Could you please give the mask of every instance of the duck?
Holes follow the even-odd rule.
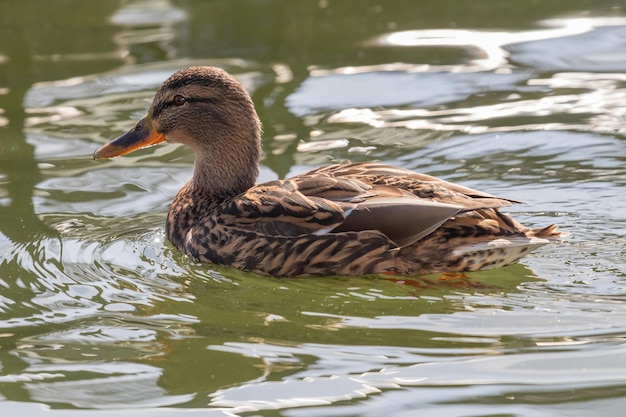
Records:
[[[502,267],[510,264],[543,245],[561,240],[563,234],[554,224],[538,228],[525,227],[499,209],[521,202],[499,197],[425,174],[378,162],[356,162],[323,166],[289,178],[257,183],[262,151],[262,126],[251,97],[239,82],[225,70],[216,67],[194,66],[175,72],[158,88],[147,113],[127,132],[96,150],[93,159],[112,158],[163,142],[187,145],[194,153],[193,174],[176,195],[170,206],[165,225],[166,237],[176,248],[196,261],[228,266],[262,275],[278,277],[391,275],[414,276],[441,273],[461,273]]]

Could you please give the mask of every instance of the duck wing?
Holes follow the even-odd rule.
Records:
[[[311,171],[304,175],[324,175],[332,177],[340,177],[357,178],[375,185],[386,185],[407,191],[421,198],[443,203],[463,206],[466,211],[489,208],[497,208],[509,206],[513,204],[523,204],[523,202],[494,196],[490,194],[424,174],[414,172],[407,169],[374,162],[328,165]]]
[[[257,185],[233,200],[227,212],[233,213],[229,220],[240,226],[265,235],[297,236],[306,234],[319,235],[331,233],[376,231],[383,234],[400,247],[409,245],[434,231],[450,218],[464,209],[463,206],[419,198],[414,194],[393,186],[373,184],[356,177],[344,176],[334,176],[313,173],[301,175],[287,180],[275,181]]]

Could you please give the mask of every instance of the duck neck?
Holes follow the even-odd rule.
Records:
[[[258,175],[261,150],[260,145],[260,138],[256,137],[252,140],[245,141],[237,140],[224,140],[212,141],[202,149],[194,149],[195,156],[194,169],[191,185],[195,192],[216,199],[223,199],[237,195],[244,192],[255,184]]]

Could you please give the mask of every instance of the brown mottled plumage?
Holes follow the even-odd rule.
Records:
[[[538,229],[528,229],[497,210],[516,202],[404,169],[377,163],[359,163],[324,166],[289,179],[255,184],[260,156],[261,126],[250,96],[234,78],[221,69],[209,67],[191,67],[173,74],[158,90],[149,111],[131,130],[95,152],[93,158],[109,158],[164,141],[187,144],[195,153],[194,173],[191,179],[180,191],[171,205],[166,224],[166,236],[180,250],[196,259],[276,276],[319,275],[358,275],[382,273],[413,275],[455,271],[474,271],[507,265],[540,246],[559,239],[561,235],[554,225]]]

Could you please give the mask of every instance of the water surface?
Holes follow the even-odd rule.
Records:
[[[626,123],[626,15],[618,1],[521,2],[464,1],[273,1],[129,1],[2,4],[0,31],[7,42],[0,47],[0,396],[1,415],[58,416],[152,416],[189,414],[227,416],[413,416],[417,414],[444,416],[609,416],[622,414],[626,389],[626,251]],[[260,180],[280,179],[328,162],[378,160],[424,172],[526,203],[506,209],[519,220],[534,227],[555,223],[571,234],[565,243],[545,247],[510,267],[458,276],[440,275],[393,280],[379,277],[280,280],[193,262],[176,251],[164,238],[163,224],[171,199],[193,172],[191,151],[175,145],[158,146],[110,161],[91,161],[94,149],[127,129],[144,113],[157,86],[175,70],[194,64],[217,65],[233,73],[252,95],[264,125],[264,152]]]

